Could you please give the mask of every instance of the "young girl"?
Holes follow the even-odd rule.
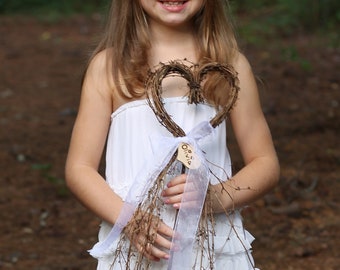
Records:
[[[71,140],[66,166],[66,178],[68,186],[84,205],[103,220],[99,233],[99,243],[91,250],[91,254],[98,258],[98,269],[226,269],[231,270],[256,269],[250,253],[253,238],[243,227],[239,210],[263,195],[275,186],[278,180],[279,166],[269,130],[261,109],[256,84],[249,64],[244,56],[239,52],[227,13],[228,4],[226,0],[113,0],[106,30],[102,39],[90,60],[83,82],[81,101]],[[238,78],[238,98],[229,116],[230,122],[224,121],[209,135],[198,143],[211,172],[209,190],[214,196],[207,197],[214,213],[209,224],[213,239],[202,237],[215,244],[207,246],[196,244],[189,250],[176,245],[175,238],[185,236],[174,229],[177,212],[185,208],[183,201],[188,177],[176,163],[171,167],[165,178],[165,186],[160,195],[164,206],[158,217],[151,217],[155,220],[146,225],[153,236],[152,241],[137,228],[142,223],[127,231],[133,210],[129,210],[129,203],[145,183],[141,178],[148,175],[157,161],[155,156],[162,151],[162,143],[157,146],[153,143],[155,136],[172,137],[171,133],[161,125],[146,99],[145,81],[150,72],[158,69],[160,62],[164,65],[170,61],[180,61],[194,66],[206,63],[220,63],[233,67]],[[189,105],[187,97],[188,83],[176,75],[165,79],[162,84],[162,101],[167,112],[187,134],[202,121],[212,119],[221,101],[228,99],[228,89],[221,88],[221,84],[206,80],[204,88],[205,102]],[[226,143],[226,129],[229,122],[232,126],[246,166],[231,177],[231,163]],[[97,172],[104,146],[106,145],[106,180]],[[118,244],[124,233],[127,241]],[[179,249],[182,257],[175,257]],[[193,230],[200,237],[196,226]]]

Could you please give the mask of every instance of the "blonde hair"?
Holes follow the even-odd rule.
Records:
[[[90,60],[98,53],[107,49],[112,49],[107,51],[108,67],[114,66],[107,69],[112,71],[113,80],[118,93],[127,98],[137,98],[144,95],[144,81],[149,70],[148,61],[148,49],[150,48],[149,35],[147,20],[139,0],[112,0],[106,26],[103,35]],[[229,5],[227,0],[204,0],[204,6],[195,16],[193,20],[194,26],[194,31],[198,44],[198,50],[200,62],[214,61],[222,63],[231,63],[238,48],[231,21],[230,20]]]

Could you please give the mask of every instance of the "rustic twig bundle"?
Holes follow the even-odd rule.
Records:
[[[239,88],[237,74],[231,66],[225,64],[215,63],[209,63],[201,65],[188,65],[188,61],[172,61],[166,64],[161,63],[159,67],[152,72],[150,72],[145,84],[148,104],[152,109],[160,123],[175,137],[183,137],[187,135],[178,124],[174,122],[165,109],[162,99],[162,82],[164,78],[171,76],[179,76],[187,80],[189,89],[188,98],[188,102],[196,104],[207,102],[202,90],[202,85],[211,72],[219,74],[227,83],[229,87],[228,92],[228,98],[226,104],[216,106],[217,112],[215,116],[209,121],[213,129],[225,120],[237,99]],[[149,246],[154,243],[159,222],[161,210],[164,204],[161,198],[161,193],[164,188],[164,178],[176,160],[176,152],[167,164],[153,181],[148,192],[138,206],[134,213],[133,217],[125,228],[118,244],[113,264],[118,263],[125,265],[125,269],[148,269],[149,264],[144,262],[147,260],[143,257],[143,251],[148,250]],[[210,263],[210,269],[213,269],[214,249],[213,237],[208,237],[214,235],[214,216],[212,211],[211,198],[212,194],[208,190],[196,234],[196,238],[201,248],[200,254],[197,254],[197,258],[194,266],[203,269],[200,265],[203,256],[208,256]],[[128,239],[130,243],[127,253],[122,248]],[[135,239],[141,235],[145,235],[144,239]],[[139,246],[138,253],[135,249],[137,241]],[[204,250],[204,246],[208,246],[208,250]],[[130,262],[133,257],[133,263]]]

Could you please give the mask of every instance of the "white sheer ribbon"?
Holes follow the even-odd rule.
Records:
[[[209,169],[206,163],[202,152],[197,145],[196,141],[189,141],[188,143],[194,148],[196,156],[199,160],[200,165],[196,168],[188,170],[185,188],[181,202],[181,206],[179,210],[174,230],[175,230],[175,236],[172,241],[172,248],[170,252],[170,257],[167,270],[175,269],[173,270],[182,269],[192,269],[194,251],[193,250],[196,238],[196,234],[209,183]]]
[[[187,179],[184,193],[182,199],[175,227],[176,235],[172,240],[173,244],[170,252],[171,254],[169,261],[168,269],[190,269],[193,247],[195,241],[196,233],[209,181],[209,170],[203,154],[198,145],[198,141],[212,133],[214,129],[208,121],[203,121],[196,126],[184,137],[172,138],[168,137],[164,137],[154,142],[157,146],[152,147],[156,150],[152,165],[145,168],[153,168],[152,173],[147,173],[144,166],[142,171],[136,176],[135,185],[130,188],[119,216],[115,224],[107,237],[103,241],[99,242],[89,251],[92,256],[98,258],[112,255],[115,250],[115,241],[120,235],[122,231],[132,217],[138,205],[151,187],[154,181],[169,162],[181,143],[186,143],[192,146],[201,165],[197,168],[188,170]]]

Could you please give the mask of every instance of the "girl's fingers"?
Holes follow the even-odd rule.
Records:
[[[157,233],[169,238],[172,238],[173,237],[173,233],[174,233],[173,229],[164,223],[162,222],[161,221],[157,229]]]
[[[171,242],[165,238],[160,235],[157,235],[157,236],[154,243],[150,243],[142,244],[138,243],[135,245],[138,251],[141,253],[150,260],[159,261],[159,259],[167,259],[169,258],[169,254],[163,250],[161,249],[164,248],[170,251],[171,246]]]
[[[167,186],[170,187],[175,186],[181,184],[185,184],[187,176],[186,174],[181,174],[183,175],[180,175],[174,178],[169,182]]]
[[[185,201],[187,202],[183,202],[179,204],[174,204],[174,208],[179,209],[179,208],[186,209],[193,209],[201,206],[196,202],[198,201]]]
[[[166,189],[162,192],[162,196],[166,197],[181,194],[183,193],[186,187],[186,182],[184,181],[183,183],[182,181],[178,182],[177,181],[175,182],[169,182]],[[192,189],[191,185],[189,186],[187,186],[187,190],[191,190]]]
[[[165,223],[161,222],[158,224],[156,237],[152,246],[151,244],[151,248],[150,250],[152,255],[157,257],[160,258],[167,259],[169,258],[169,254],[164,251],[164,249],[169,250],[170,250],[171,246],[171,240],[170,240],[173,236],[174,231],[168,226]]]
[[[171,187],[165,189],[162,194],[163,197],[175,196],[176,195],[181,194],[183,193],[185,188],[185,184],[182,184],[178,185]]]
[[[195,192],[195,191],[200,188],[193,183],[191,181],[190,183],[186,183],[186,179],[187,175],[181,175],[177,177],[176,177],[168,183],[167,188],[162,192],[162,196],[165,197],[175,196],[181,194],[183,194],[185,189],[189,192]]]
[[[168,250],[170,250],[171,246],[171,241],[170,241],[162,236],[161,235],[157,235],[156,239],[155,240],[155,244],[160,247],[164,248]]]
[[[138,236],[134,242],[137,249],[140,253],[141,253],[147,258],[151,260],[158,261],[161,259],[167,259],[169,258],[169,254],[163,250],[170,250],[171,246],[171,239],[173,235],[173,230],[163,222],[158,223],[158,227],[153,230],[156,232],[156,236],[153,243],[146,243],[147,240],[146,240],[145,236]]]
[[[139,243],[135,243],[135,247],[137,248],[138,252],[142,254],[145,257],[150,260],[155,261],[159,261],[160,259],[160,257],[158,257],[152,254],[152,248],[150,243],[147,243],[145,246]]]
[[[198,198],[202,195],[200,191],[200,186],[195,184],[195,182],[186,182],[187,178],[187,174],[182,174],[172,179],[168,184],[166,189],[161,193],[164,198],[164,203],[168,204],[172,204],[174,208],[179,209],[182,205],[182,207],[191,208],[198,207],[196,202]],[[183,196],[185,190],[185,200],[183,203]]]
[[[160,259],[169,259],[169,254],[168,254],[165,252],[156,247],[155,245],[149,244],[148,249],[150,250],[151,254],[151,256],[155,257],[159,260]]]
[[[178,194],[180,195],[177,195],[169,197],[164,198],[164,203],[169,204],[177,204],[181,203],[182,198],[182,194]]]

